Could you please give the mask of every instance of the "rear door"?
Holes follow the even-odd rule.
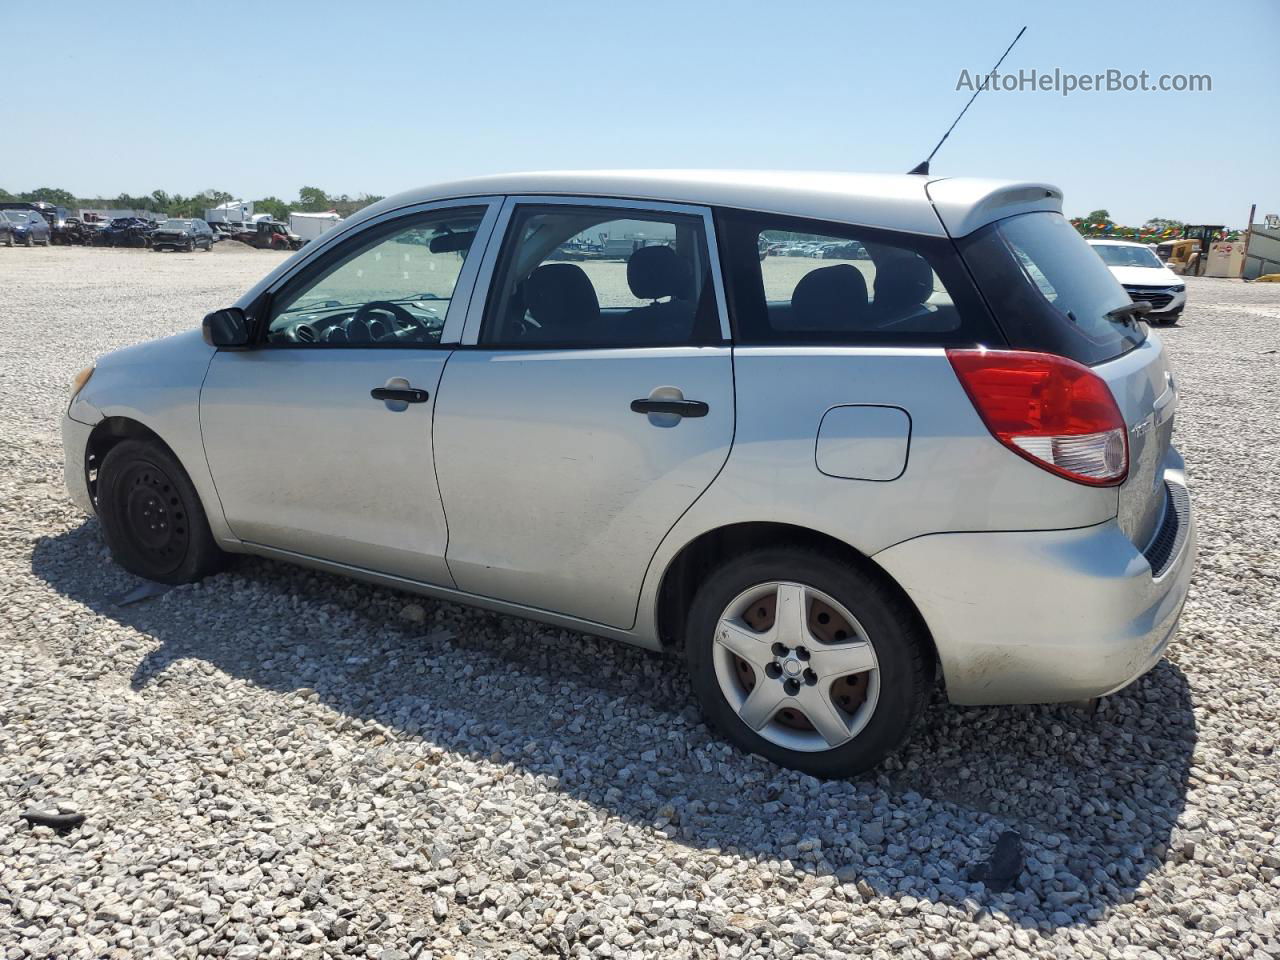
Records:
[[[449,526],[448,567],[459,589],[620,628],[632,626],[645,570],[664,535],[713,480],[728,455],[735,427],[732,358],[709,211],[696,207],[543,197],[508,199],[499,226],[506,240],[491,244],[460,346],[444,369],[435,418],[436,469]]]

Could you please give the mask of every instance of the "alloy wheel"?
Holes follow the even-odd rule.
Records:
[[[812,752],[834,749],[857,736],[870,720],[880,697],[879,664],[870,638],[854,616],[830,596],[808,585],[776,581],[759,584],[739,594],[723,611],[715,629],[713,663],[720,690],[738,717],[760,736],[785,749]]]

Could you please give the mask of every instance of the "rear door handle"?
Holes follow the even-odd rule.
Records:
[[[429,393],[424,390],[413,388],[401,388],[379,387],[371,390],[370,394],[373,399],[381,401],[398,401],[408,403],[421,403],[429,401]]]
[[[630,405],[630,409],[634,412],[647,414],[656,413],[673,414],[677,416],[698,418],[707,416],[709,412],[709,407],[707,403],[701,401],[678,399],[653,399],[646,398],[633,400]]]

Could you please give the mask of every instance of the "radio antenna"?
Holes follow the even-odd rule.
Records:
[[[930,171],[930,162],[970,107],[978,95],[987,87],[988,83],[980,83],[969,100],[938,143],[925,160],[908,172],[912,175],[928,175]],[[987,75],[988,79],[996,71],[1027,29],[1024,25]]]

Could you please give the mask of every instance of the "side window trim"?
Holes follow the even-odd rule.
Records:
[[[488,301],[495,293],[493,284],[498,263],[515,210],[520,205],[550,206],[557,205],[627,210],[655,214],[678,214],[700,218],[703,225],[721,335],[725,345],[731,341],[731,335],[714,220],[711,208],[705,206],[586,195],[512,195],[505,198],[486,247],[474,284],[474,294],[469,299],[459,345],[472,348],[478,344]]]
[[[253,349],[413,349],[436,350],[458,345],[482,263],[487,253],[501,210],[501,197],[487,196],[458,198],[423,203],[397,209],[359,223],[353,230],[344,230],[291,270],[281,275],[252,303],[251,310],[255,323]],[[326,271],[351,246],[358,245],[368,230],[381,229],[386,225],[436,211],[483,207],[484,211],[473,246],[480,255],[467,257],[458,276],[439,343],[373,344],[313,344],[303,345],[266,342],[266,336],[272,302],[282,291],[310,281]]]

